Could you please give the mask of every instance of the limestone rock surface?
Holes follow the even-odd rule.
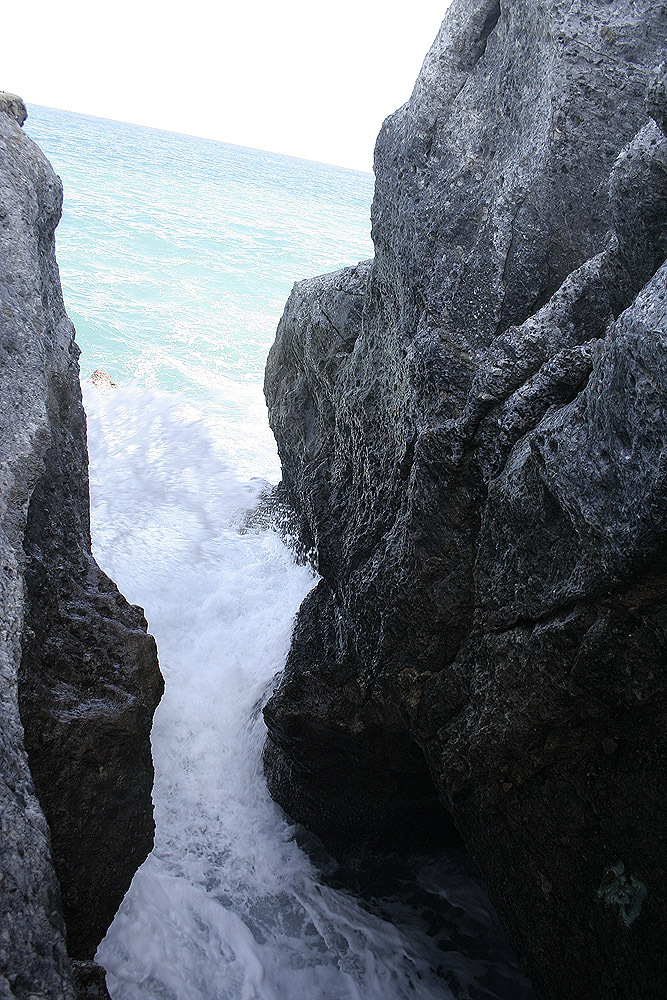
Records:
[[[323,580],[300,608],[284,675],[265,712],[269,733],[265,761],[270,789],[292,815],[334,845],[413,836],[415,806],[432,841],[449,835],[447,812],[483,871],[495,904],[539,996],[553,1000],[659,1000],[667,980],[667,847],[663,814],[667,785],[667,597],[665,457],[667,441],[667,160],[665,64],[667,4],[664,0],[453,0],[408,103],[385,122],[375,147],[374,261],[294,286],[267,363],[265,392],[283,466],[282,494],[290,499]]]
[[[21,116],[0,100],[0,449],[2,456],[0,479],[0,742],[0,997],[57,999],[75,996],[70,957],[94,979],[92,958],[137,868],[153,845],[150,725],[163,686],[153,642],[140,609],[129,605],[91,557],[85,413],[82,407],[74,329],[64,309],[54,249],[54,234],[62,206],[62,185],[38,147],[20,129]]]
[[[27,118],[27,111],[23,100],[17,95],[6,92],[0,91],[0,110],[5,112],[21,126],[24,124]]]

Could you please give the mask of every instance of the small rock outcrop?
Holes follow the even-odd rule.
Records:
[[[62,187],[45,157],[20,128],[26,111],[19,99],[0,94],[0,381],[3,405],[0,414],[0,620],[2,631],[0,664],[0,995],[4,998],[70,998],[94,982],[99,996],[103,987],[92,958],[136,870],[151,849],[153,836],[150,726],[163,686],[154,645],[141,610],[128,604],[91,557],[85,413],[82,406],[74,330],[64,308],[54,249],[54,233],[62,209]]]
[[[95,369],[89,378],[94,385],[108,389],[117,387],[117,383],[113,379],[109,373],[100,369]]]
[[[361,842],[414,843],[415,834],[447,838],[452,820],[486,876],[493,901],[539,996],[551,1000],[659,1000],[667,980],[667,847],[662,815],[667,787],[667,470],[667,112],[666,89],[667,3],[662,0],[550,0],[453,0],[408,103],[385,122],[375,148],[376,187],[372,213],[375,260],[294,286],[267,363],[265,392],[283,466],[282,497],[289,497],[322,579],[299,611],[284,677],[265,710],[269,734],[264,761],[270,788],[289,813],[338,848]]]
[[[27,111],[23,100],[17,95],[0,91],[0,111],[6,112],[18,125],[23,126],[27,118]]]

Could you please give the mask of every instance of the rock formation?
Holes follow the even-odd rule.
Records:
[[[54,250],[54,231],[61,214],[62,186],[45,157],[21,129],[26,107],[11,95],[0,95],[0,383],[2,387],[0,505],[0,617],[3,641],[0,651],[0,997],[57,999],[75,996],[75,981],[86,996],[101,988],[92,958],[139,864],[151,849],[153,836],[150,725],[162,688],[154,641],[148,636],[142,610],[129,605],[95,563],[90,549],[86,431],[73,326],[65,314]]]
[[[269,734],[264,761],[270,789],[290,813],[337,848],[357,843],[436,841],[452,820],[486,876],[492,898],[539,996],[551,1000],[659,1000],[667,983],[666,797],[667,509],[667,90],[663,48],[667,46],[666,0],[454,0],[407,104],[385,122],[375,147],[374,261],[294,286],[266,367],[266,396],[283,466],[282,496],[289,497],[322,579],[300,608],[284,677],[265,710]]]

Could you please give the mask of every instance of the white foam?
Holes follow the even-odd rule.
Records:
[[[132,386],[110,389],[86,386],[91,462],[91,510],[95,555],[130,600],[143,605],[156,640],[167,687],[153,726],[156,834],[154,851],[139,871],[98,953],[113,1000],[441,1000],[454,996],[441,977],[444,954],[402,904],[396,926],[363,908],[353,897],[322,884],[310,860],[296,844],[288,819],[269,797],[262,772],[261,752],[265,731],[260,709],[285,661],[295,612],[315,580],[271,531],[238,533],[244,512],[255,504],[261,485],[242,476],[244,446],[237,413],[229,423],[173,395]],[[449,892],[468,936],[489,924],[488,903],[452,866],[442,890],[442,872],[424,873],[424,889],[435,897]],[[459,983],[482,983],[490,963],[468,958],[453,947],[445,964]],[[259,447],[254,462],[269,473],[275,454]]]
[[[294,842],[287,819],[267,794],[260,761],[264,730],[260,707],[287,652],[294,612],[315,580],[309,570],[297,564],[273,532],[238,534],[239,512],[253,504],[258,488],[237,478],[230,451],[213,441],[204,424],[172,396],[131,388],[86,390],[91,458],[92,523],[97,557],[131,601],[142,602],[157,641],[167,688],[154,724],[156,842],[154,852],[139,872],[99,952],[114,1000],[170,996],[179,1000],[317,998],[427,997],[415,975],[419,962],[405,956],[405,945],[397,929],[364,911],[352,898],[320,885],[310,862]]]

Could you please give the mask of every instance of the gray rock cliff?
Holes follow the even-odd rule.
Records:
[[[265,392],[283,466],[282,495],[290,498],[322,579],[300,608],[284,677],[265,710],[269,734],[264,761],[270,789],[290,813],[335,846],[446,840],[452,820],[486,876],[494,903],[539,996],[553,1000],[659,1000],[667,983],[667,847],[663,814],[667,785],[666,692],[667,616],[665,452],[667,441],[667,116],[664,51],[667,46],[667,3],[662,0],[453,0],[408,103],[385,122],[375,147],[374,261],[294,286],[267,363]]]
[[[130,606],[94,562],[90,546],[86,428],[73,326],[65,313],[54,249],[54,234],[62,208],[62,187],[45,157],[20,128],[26,112],[20,99],[0,94],[0,422],[1,471],[0,476],[0,741],[0,997],[68,999],[99,980],[91,961],[136,869],[151,849],[153,836],[150,725],[163,688],[153,639],[147,635],[142,609]]]

